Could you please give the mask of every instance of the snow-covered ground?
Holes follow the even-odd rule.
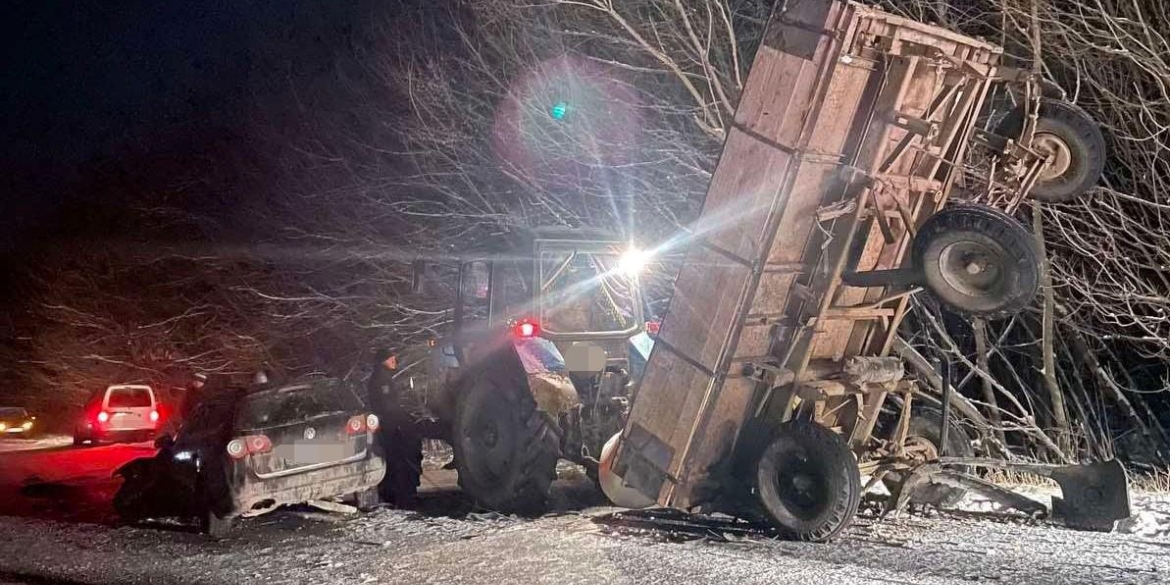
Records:
[[[319,585],[374,583],[553,584],[667,583],[845,585],[883,583],[951,585],[981,581],[1027,585],[1170,584],[1170,496],[1135,494],[1136,516],[1111,534],[1079,532],[1017,516],[988,513],[990,506],[973,498],[963,505],[968,511],[878,516],[876,504],[868,501],[853,526],[837,542],[817,545],[779,541],[743,524],[673,517],[656,511],[654,523],[635,513],[595,507],[602,500],[585,477],[566,467],[553,492],[560,512],[533,520],[476,511],[454,486],[454,475],[436,459],[424,474],[421,512],[381,509],[369,514],[331,514],[309,509],[286,510],[244,521],[224,541],[210,542],[182,523],[170,522],[136,527],[116,526],[107,502],[117,482],[108,475],[110,467],[151,452],[150,445],[115,445],[77,449],[66,447],[2,454],[0,469],[0,583],[133,583],[168,584],[305,583]],[[1025,488],[1044,501],[1051,493],[1039,488]]]
[[[72,441],[71,437],[63,435],[45,435],[30,439],[21,439],[5,437],[0,437],[0,453],[6,452],[19,451],[48,449],[70,445]]]
[[[1075,532],[1028,521],[939,515],[877,519],[865,513],[840,541],[818,545],[776,541],[764,537],[711,533],[681,538],[659,531],[626,527],[614,521],[611,510],[594,509],[527,520],[488,514],[456,518],[383,509],[367,515],[333,515],[280,512],[245,523],[226,541],[208,542],[198,535],[176,529],[110,527],[13,518],[3,518],[6,539],[0,539],[0,582],[48,582],[61,578],[73,583],[307,583],[323,585],[365,583],[557,584],[668,583],[844,585],[886,583],[953,585],[982,581],[1028,585],[1059,584],[1164,584],[1170,581],[1170,541],[1129,535]]]

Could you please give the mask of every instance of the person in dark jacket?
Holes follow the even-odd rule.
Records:
[[[398,507],[408,507],[415,503],[421,474],[422,456],[422,442],[407,409],[403,408],[404,402],[400,385],[395,379],[398,369],[397,357],[387,349],[375,351],[373,367],[367,387],[369,405],[381,423],[376,436],[376,441],[386,462],[387,472],[379,487],[381,499]]]
[[[195,405],[201,398],[208,379],[207,374],[196,372],[186,386],[175,411],[164,420],[162,434],[175,435],[182,424],[190,415]]]
[[[198,401],[207,382],[207,375],[200,372],[194,374],[188,385],[182,402],[179,411],[180,419],[184,420],[191,414],[193,407]]]

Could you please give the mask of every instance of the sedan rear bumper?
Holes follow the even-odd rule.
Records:
[[[251,473],[233,493],[231,517],[250,513],[260,513],[281,505],[293,504],[346,495],[376,487],[382,480],[386,471],[384,461],[379,457],[371,455],[362,460],[275,478],[259,479]]]

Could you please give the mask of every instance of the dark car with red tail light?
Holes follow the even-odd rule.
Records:
[[[125,480],[114,500],[115,510],[128,521],[160,517],[198,518],[202,529],[212,535],[224,534],[235,518],[261,514],[283,505],[347,497],[362,510],[377,503],[377,487],[386,470],[382,460],[374,451],[372,436],[380,424],[348,385],[336,380],[315,379],[261,390],[228,389],[210,393],[197,404],[174,438],[166,434],[158,439],[159,452],[153,457],[132,461],[115,472]]]
[[[152,439],[161,427],[163,416],[163,406],[151,385],[115,384],[97,392],[87,402],[81,416],[74,426],[73,441],[75,445],[102,442],[145,441]]]

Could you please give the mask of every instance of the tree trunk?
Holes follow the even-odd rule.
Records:
[[[981,385],[984,402],[988,404],[988,416],[994,436],[1001,443],[1006,444],[1000,412],[994,388],[986,379],[980,378]],[[986,322],[981,318],[975,318],[972,323],[976,347],[976,364],[981,371],[989,372],[988,347],[986,327]]]
[[[1033,227],[1040,267],[1041,285],[1043,300],[1041,330],[1042,378],[1050,400],[1056,434],[1055,442],[1067,454],[1071,445],[1068,413],[1064,395],[1057,382],[1054,356],[1053,337],[1053,324],[1054,300],[1045,245],[1042,212],[1040,202],[1034,202],[1033,213]]]

